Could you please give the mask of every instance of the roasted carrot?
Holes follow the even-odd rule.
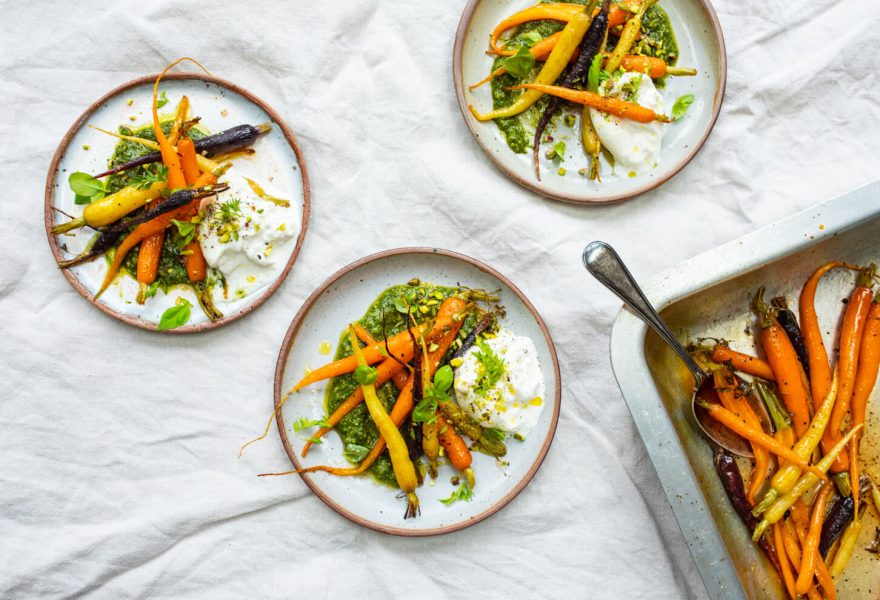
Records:
[[[527,22],[538,20],[554,20],[568,22],[583,11],[583,6],[569,3],[548,3],[536,5],[518,12],[504,19],[495,27],[490,36],[490,53],[501,54],[505,51],[498,46],[498,39],[507,30]]]
[[[775,381],[775,376],[769,363],[758,358],[747,354],[736,351],[725,345],[721,344],[717,344],[714,348],[712,354],[712,360],[719,363],[728,365],[733,370],[749,374],[770,381]]]
[[[791,568],[788,557],[784,548],[784,542],[782,538],[782,531],[780,523],[775,523],[773,529],[774,547],[775,547],[781,570],[781,575],[790,599],[795,600],[796,596],[795,589],[795,580]]]
[[[441,305],[435,325],[435,329],[440,322],[440,313],[445,307],[445,312],[459,315],[458,320],[450,318],[442,333],[434,339],[435,349],[429,353],[426,373],[428,377],[433,375],[455,338],[463,322],[464,312],[467,308],[463,300],[455,297],[448,297]],[[301,471],[305,473],[317,471],[325,471],[338,476],[351,476],[363,473],[375,462],[385,447],[385,441],[380,437],[365,458],[357,467],[349,468],[338,468],[321,465],[310,467]],[[390,414],[391,420],[398,426],[406,419],[413,407],[413,390],[414,380],[412,374],[399,394]],[[369,348],[364,348],[364,355]]]
[[[832,482],[826,482],[820,490],[814,503],[809,527],[802,553],[802,560],[795,586],[795,591],[800,594],[806,593],[812,582],[816,567],[818,552],[818,546],[828,498],[833,486]]]
[[[473,471],[471,467],[472,461],[471,453],[463,439],[455,430],[454,426],[445,419],[441,414],[437,416],[438,435],[439,441],[454,468],[465,475],[471,487],[475,487],[475,479]]]
[[[158,99],[158,85],[164,74],[175,65],[178,61],[168,66],[157,78],[154,84],[152,108],[153,120],[153,129],[162,156],[162,160],[167,168],[167,178],[169,189],[174,190],[186,187],[187,182],[180,164],[180,159],[172,144],[168,140],[163,131],[159,118],[157,105]],[[164,228],[143,240],[138,254],[137,269],[137,280],[140,285],[140,290],[137,296],[137,302],[144,303],[146,287],[155,281],[158,271],[165,236]],[[181,106],[185,109],[186,104],[181,101]]]
[[[855,382],[860,348],[869,311],[873,302],[872,281],[875,269],[869,268],[861,273],[848,303],[841,328],[839,353],[840,387],[837,401],[832,412],[828,430],[834,443],[840,439],[844,418],[849,410]],[[831,468],[832,473],[847,471],[849,460],[848,452],[843,452]],[[852,482],[853,487],[858,487],[858,480]]]
[[[167,137],[168,143],[174,146],[180,137],[184,122],[186,121],[189,110],[189,98],[184,94],[178,104],[174,121]]]
[[[576,90],[559,86],[526,83],[514,86],[510,89],[526,89],[559,97],[572,102],[587,106],[606,113],[643,123],[648,123],[656,121],[665,123],[671,120],[665,115],[659,114],[648,108],[635,103],[629,102],[610,96],[602,96],[597,93],[585,90]]]
[[[642,0],[637,13],[628,18],[621,31],[616,46],[609,56],[605,68],[610,72],[614,72],[619,66],[624,56],[629,53],[632,46],[636,39],[640,35],[641,25],[641,21],[647,11],[657,0]]]
[[[748,402],[737,390],[738,381],[730,369],[720,368],[713,373],[715,389],[722,404],[729,410],[744,419],[751,427],[761,429],[761,424],[759,419],[752,409]],[[755,461],[755,465],[750,475],[747,491],[747,498],[750,505],[755,506],[755,496],[763,485],[767,475],[769,464],[769,452],[758,444],[752,441],[752,445]]]
[[[807,394],[801,374],[801,370],[796,351],[784,331],[775,319],[774,309],[763,301],[764,288],[760,288],[755,297],[754,307],[760,318],[760,337],[765,354],[774,374],[784,404],[792,416],[793,425],[798,438],[805,434],[810,423],[810,409]]]
[[[695,76],[698,72],[694,69],[677,67],[668,65],[665,61],[659,58],[640,55],[628,55],[624,55],[619,65],[623,70],[647,74],[650,78],[654,79],[661,78],[667,75],[674,76]]]
[[[437,467],[437,463],[439,456],[439,451],[438,426],[436,422],[427,422],[422,424],[422,448],[425,455],[428,459],[428,466],[429,474],[433,480],[436,478],[438,473]]]
[[[194,142],[188,136],[184,136],[179,141],[177,145],[177,151],[179,152],[181,161],[181,167],[183,171],[186,183],[190,185],[199,177],[200,171],[196,157],[196,151]]]
[[[720,405],[700,401],[701,405],[706,409],[710,416],[748,441],[753,442],[765,448],[771,452],[823,479],[827,479],[824,472],[809,463],[807,459],[802,458],[790,448],[786,448],[771,436],[766,434],[762,430],[751,425],[740,416]]]
[[[198,241],[193,240],[184,247],[185,265],[188,277],[190,281],[195,282],[203,281],[205,279],[207,270],[207,264]]]
[[[858,367],[853,388],[851,412],[853,425],[865,424],[867,402],[876,383],[880,366],[880,304],[877,298],[870,308],[865,325],[859,353]],[[864,433],[860,433],[855,436],[856,443],[854,447],[858,448],[858,441]]]
[[[790,520],[784,520],[775,525],[781,525],[782,540],[787,554],[794,572],[797,573],[801,562],[801,551],[798,539],[794,531],[794,527]],[[807,592],[807,598],[810,600],[821,600],[821,596],[813,585]],[[819,570],[817,567],[817,578]],[[825,573],[828,573],[826,568]]]
[[[379,343],[381,341],[375,339],[364,327],[357,323],[352,326],[354,326],[358,339],[366,345],[371,346]],[[392,375],[392,381],[399,391],[406,384],[408,377],[408,371],[402,368]],[[406,363],[410,361],[402,361]],[[392,357],[390,360],[394,360]],[[394,362],[399,362],[395,360]]]

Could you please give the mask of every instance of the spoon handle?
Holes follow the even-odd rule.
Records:
[[[649,302],[621,259],[611,246],[604,242],[596,241],[589,244],[583,252],[583,261],[586,268],[592,275],[622,300],[672,348],[683,361],[695,378],[697,388],[705,380],[706,374],[674,336]]]

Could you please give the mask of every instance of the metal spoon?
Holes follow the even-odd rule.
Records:
[[[683,361],[695,379],[694,391],[691,400],[691,407],[696,422],[702,431],[714,442],[733,453],[745,457],[753,457],[752,449],[748,442],[710,417],[705,409],[697,404],[697,397],[708,398],[715,394],[712,378],[700,367],[690,354],[677,340],[649,302],[620,258],[610,245],[599,240],[588,244],[583,253],[583,261],[586,268],[591,274],[616,295],[641,319],[655,331]]]

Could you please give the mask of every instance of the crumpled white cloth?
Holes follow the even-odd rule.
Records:
[[[716,128],[696,160],[664,187],[625,204],[591,209],[544,200],[498,174],[469,136],[454,95],[450,72],[453,37],[465,1],[248,2],[186,3],[154,2],[1,3],[0,35],[2,216],[0,238],[0,598],[68,597],[431,597],[676,598],[705,596],[702,584],[610,371],[607,335],[620,304],[582,270],[579,252],[593,238],[611,241],[641,280],[693,255],[876,178],[880,115],[876,94],[880,17],[871,3],[849,0],[784,3],[726,0],[715,3],[726,37],[730,67],[726,99]],[[536,478],[506,509],[475,527],[435,539],[398,539],[355,526],[326,507],[296,477],[257,479],[255,473],[289,466],[276,432],[237,460],[237,446],[261,430],[271,410],[275,357],[288,324],[308,293],[337,268],[372,252],[408,244],[452,248],[493,265],[519,285],[546,319],[559,351],[565,393],[556,441]],[[185,337],[145,333],[106,317],[84,302],[55,269],[43,228],[43,188],[50,158],[66,129],[93,100],[126,80],[157,71],[182,54],[196,57],[216,74],[241,84],[277,108],[302,144],[312,182],[313,218],[300,259],[275,296],[249,317],[212,333]]]

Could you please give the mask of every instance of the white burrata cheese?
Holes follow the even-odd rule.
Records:
[[[233,169],[219,180],[229,185],[229,189],[212,200],[205,211],[205,216],[199,225],[200,244],[207,263],[222,273],[226,280],[229,292],[227,301],[236,301],[273,282],[283,269],[290,256],[300,230],[300,215],[294,206],[283,206],[264,198],[274,192],[264,187],[264,182],[258,182],[264,190],[264,197],[259,197],[244,176]]]
[[[545,384],[534,343],[531,338],[517,335],[502,328],[496,336],[470,348],[461,358],[463,362],[455,368],[454,383],[455,396],[458,403],[468,414],[482,425],[515,434],[525,435],[534,429],[544,405]],[[498,362],[486,359],[483,344],[503,363],[500,378],[492,385],[486,386],[487,363]]]
[[[631,173],[653,169],[659,163],[662,139],[666,125],[660,122],[640,123],[629,119],[625,119],[590,108],[590,113],[595,130],[602,143],[614,156],[615,166],[619,165]],[[621,98],[651,109],[656,113],[663,113],[663,98],[649,76],[640,73],[626,72],[615,80],[606,80],[601,91],[604,95]]]

